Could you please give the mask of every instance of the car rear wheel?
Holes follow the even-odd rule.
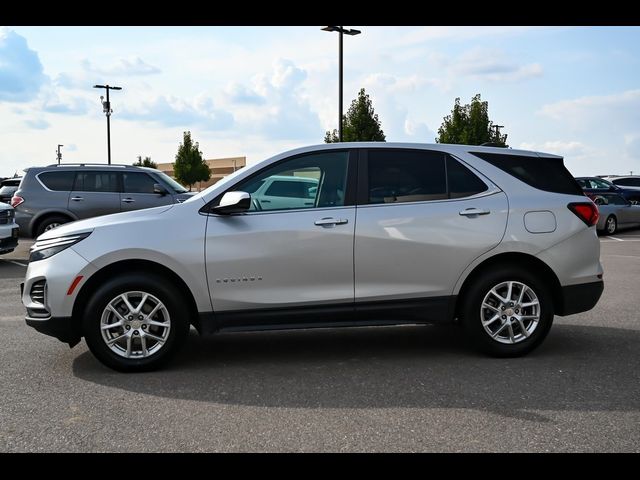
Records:
[[[70,221],[69,218],[59,215],[47,217],[40,222],[36,230],[36,237],[39,236],[45,232],[57,227]]]
[[[611,215],[606,219],[605,226],[605,230],[608,235],[612,235],[616,233],[617,229],[617,220],[615,216]]]
[[[461,323],[474,347],[492,356],[505,357],[514,357],[523,355],[535,349],[546,337],[551,327],[554,315],[551,295],[543,282],[530,272],[509,267],[500,267],[494,271],[479,277],[462,298]]]
[[[164,365],[175,354],[186,338],[189,328],[189,322],[184,313],[184,301],[173,288],[155,276],[146,276],[138,274],[130,274],[114,278],[100,287],[88,303],[83,320],[83,332],[88,345],[93,354],[105,365],[116,370],[128,372],[154,370]]]

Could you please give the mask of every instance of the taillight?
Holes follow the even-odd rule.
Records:
[[[24,200],[22,197],[15,195],[11,198],[11,203],[10,203],[13,208],[17,208],[16,207],[24,202]]]
[[[571,203],[566,206],[588,226],[592,226],[596,224],[598,220],[599,216],[599,212],[596,204],[592,202]]]

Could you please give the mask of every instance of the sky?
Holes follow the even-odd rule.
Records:
[[[173,162],[184,132],[189,130],[206,158],[246,156],[248,165],[291,148],[322,143],[325,131],[337,127],[338,79],[338,34],[319,30],[321,26],[287,27],[14,27],[0,27],[0,176],[10,176],[30,166],[56,163],[56,146],[62,143],[63,162],[107,162],[106,123],[99,97],[105,92],[91,87],[96,84],[118,85],[124,90],[112,92],[111,141],[112,163],[133,163],[139,154],[158,163]],[[388,141],[434,143],[438,128],[458,97],[466,104],[478,92],[488,102],[490,119],[503,126],[510,146],[562,155],[573,175],[640,174],[640,27],[394,27],[351,25],[363,34],[344,38],[344,112],[362,87],[367,90]]]

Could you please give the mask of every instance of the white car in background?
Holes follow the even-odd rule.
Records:
[[[15,213],[13,208],[9,204],[0,203],[0,254],[8,253],[13,251],[17,245],[19,228],[15,221]]]
[[[319,182],[317,178],[283,175],[274,175],[272,177],[258,181],[250,188],[252,199],[256,211],[286,208],[305,208],[314,207]]]

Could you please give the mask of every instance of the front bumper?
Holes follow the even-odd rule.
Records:
[[[96,267],[83,258],[73,250],[73,246],[46,259],[30,262],[25,275],[24,286],[22,292],[22,303],[27,310],[27,318],[38,322],[42,322],[49,318],[64,318],[73,316],[73,307],[78,294],[86,282],[96,271]],[[77,276],[83,277],[70,295],[69,288]],[[39,293],[36,297],[31,295],[36,283]]]
[[[593,282],[567,286],[562,287],[562,295],[561,304],[555,313],[561,316],[570,315],[590,310],[596,305],[601,296],[604,289],[604,281]]]
[[[26,317],[26,324],[41,333],[54,337],[63,342],[68,343],[72,347],[79,343],[82,334],[75,329],[71,317],[51,317],[44,319],[37,319]]]

